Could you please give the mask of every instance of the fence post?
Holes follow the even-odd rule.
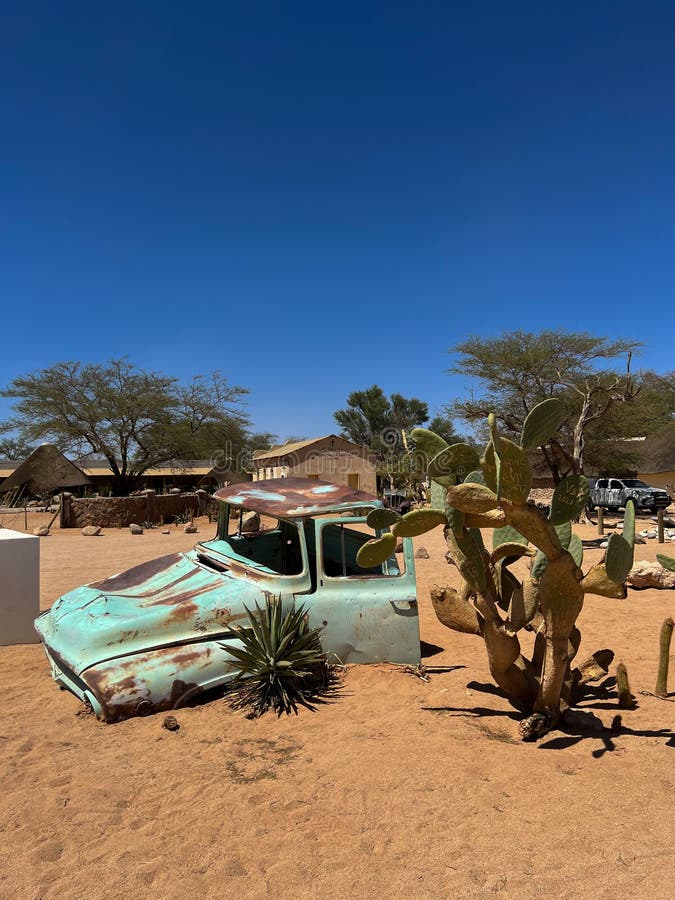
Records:
[[[660,508],[657,512],[657,527],[658,535],[657,540],[659,544],[664,544],[664,510]]]
[[[145,491],[146,499],[146,521],[154,525],[155,522],[155,500],[156,492],[152,489],[148,489]]]
[[[596,507],[597,517],[597,531],[598,535],[604,535],[604,511],[603,507]]]
[[[60,496],[61,497],[60,508],[60,517],[59,522],[60,528],[66,528],[70,527],[72,493],[66,492],[62,492]]]

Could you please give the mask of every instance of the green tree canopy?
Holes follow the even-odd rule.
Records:
[[[0,394],[13,401],[13,417],[0,425],[0,433],[15,433],[20,442],[48,441],[55,444],[64,452],[77,455],[94,454],[105,458],[113,474],[115,493],[126,494],[147,469],[174,460],[209,458],[215,453],[224,451],[236,458],[246,446],[248,421],[242,406],[243,388],[229,385],[220,373],[195,377],[187,384],[165,374],[141,369],[124,358],[104,364],[58,363],[48,368],[15,378]]]
[[[473,424],[482,423],[490,412],[495,412],[505,433],[517,437],[527,414],[534,405],[549,397],[557,396],[564,402],[565,414],[560,429],[541,450],[555,481],[572,472],[581,473],[587,461],[609,450],[607,426],[613,421],[617,436],[629,436],[641,416],[640,429],[653,429],[666,413],[663,409],[670,403],[665,392],[657,414],[652,414],[647,403],[637,402],[642,390],[662,390],[646,376],[634,377],[630,372],[631,357],[641,346],[638,342],[624,339],[611,340],[581,332],[549,331],[535,333],[520,331],[506,332],[497,338],[471,337],[453,348],[459,359],[449,371],[469,376],[478,381],[477,396],[457,401],[446,411]],[[627,426],[634,411],[634,426]]]
[[[349,394],[346,408],[335,411],[334,415],[343,436],[380,454],[382,458],[393,453],[401,453],[405,450],[403,433],[423,424],[429,419],[428,405],[417,398],[406,398],[398,393],[393,393],[389,399],[378,385],[373,385],[367,389]]]

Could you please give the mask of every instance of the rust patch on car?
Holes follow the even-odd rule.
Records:
[[[173,553],[147,562],[134,567],[126,571],[99,581],[91,583],[89,587],[103,591],[117,592],[123,589],[143,584],[155,575],[177,563],[183,556],[179,553]]]

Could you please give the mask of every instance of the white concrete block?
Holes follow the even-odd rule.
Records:
[[[0,527],[0,645],[7,645],[29,643],[37,643],[39,638],[32,625],[39,612],[39,538]]]

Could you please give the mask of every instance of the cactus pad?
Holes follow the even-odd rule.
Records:
[[[521,438],[521,445],[524,450],[532,450],[544,445],[559,427],[562,416],[562,402],[555,398],[550,398],[533,407],[524,422]]]
[[[516,503],[525,503],[529,495],[532,482],[532,468],[522,448],[505,438],[501,438],[499,455],[500,461],[500,472],[501,476],[500,483],[501,493],[500,495]]]
[[[486,486],[473,483],[465,483],[448,488],[447,497],[448,501],[451,505],[468,513],[483,513],[498,507],[498,501],[496,495]]]
[[[675,572],[675,558],[669,557],[662,554],[657,554],[656,557],[657,560],[664,569]]]
[[[422,428],[416,428],[411,431],[410,436],[415,443],[415,447],[417,451],[422,453],[430,460],[449,446],[445,440],[430,430]]]
[[[493,535],[493,549],[495,549],[503,543],[517,543],[525,545],[528,545],[528,540],[514,528],[511,526],[508,525],[494,530]]]
[[[408,513],[392,526],[392,533],[398,537],[412,537],[420,535],[429,531],[441,524],[446,524],[447,521],[445,512],[437,509],[418,509]]]
[[[492,441],[490,441],[486,448],[483,456],[480,461],[480,463],[484,478],[484,483],[492,490],[496,493],[498,484],[500,467],[500,461],[498,456],[495,451]]]
[[[609,537],[605,561],[605,567],[608,575],[615,583],[623,583],[633,564],[633,549],[627,541],[619,534],[613,533]]]
[[[401,515],[394,510],[383,508],[376,508],[369,511],[366,521],[368,526],[374,530],[379,530],[387,528],[401,519]]]
[[[475,449],[466,443],[457,443],[442,450],[430,461],[427,471],[430,477],[437,481],[448,476],[454,476],[453,484],[463,480],[466,474],[476,469],[479,464],[479,458]]]
[[[582,475],[572,475],[563,479],[555,488],[552,500],[549,518],[552,524],[560,525],[575,519],[583,510],[588,502],[589,494],[588,480]]]
[[[357,565],[362,568],[367,569],[380,565],[390,558],[395,551],[396,541],[395,535],[391,533],[387,533],[377,539],[372,539],[363,544],[360,548],[356,556]]]

